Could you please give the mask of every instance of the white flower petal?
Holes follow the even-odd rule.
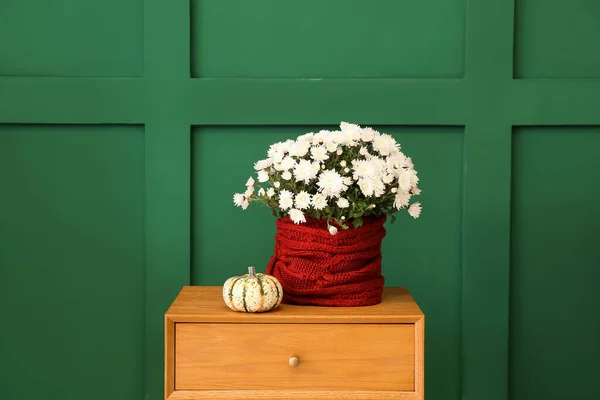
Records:
[[[291,209],[289,212],[290,219],[296,224],[307,222],[305,216],[303,212],[297,209]]]
[[[234,203],[237,207],[241,207],[243,202],[245,199],[244,195],[240,193],[236,193],[235,195],[234,193],[233,200]]]
[[[327,202],[326,198],[322,194],[318,193],[314,195],[312,199],[312,203],[313,207],[317,210],[321,210],[325,208],[327,206]]]
[[[269,180],[269,176],[268,172],[264,170],[259,170],[257,176],[258,174],[258,181],[261,182],[266,182]]]
[[[307,192],[303,190],[302,189],[295,197],[295,205],[297,209],[302,210],[306,209],[310,206],[311,202],[311,195]]]
[[[408,212],[412,217],[416,219],[417,218],[420,216],[422,209],[422,208],[419,202],[418,202],[411,204],[409,208],[408,207]]]
[[[342,176],[338,174],[335,170],[326,170],[321,173],[318,180],[317,185],[320,189],[328,194],[328,197],[339,197],[340,194],[347,189],[347,187]]]
[[[285,189],[280,192],[279,206],[282,210],[286,210],[291,208],[293,205],[293,194],[290,190]]]

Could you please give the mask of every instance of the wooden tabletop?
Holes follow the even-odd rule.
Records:
[[[423,313],[406,288],[394,287],[384,288],[383,299],[381,303],[373,306],[351,307],[337,307],[303,306],[281,304],[274,310],[263,313],[248,313],[231,311],[224,303],[221,286],[184,286],[164,316],[174,322],[210,322],[233,323],[408,323],[415,322],[423,318]]]

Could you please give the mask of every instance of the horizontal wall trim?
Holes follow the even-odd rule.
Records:
[[[0,78],[0,123],[142,123],[145,119],[146,98],[145,94],[146,90],[143,80],[132,78],[8,78]]]
[[[152,118],[150,110],[155,110],[165,104],[177,113],[176,117],[180,122],[192,125],[216,125],[329,124],[352,119],[367,124],[422,125],[468,125],[479,107],[471,107],[475,103],[493,101],[496,109],[503,113],[502,119],[514,125],[587,125],[600,124],[600,79],[371,79],[289,79],[101,78],[0,77],[0,123],[144,123]],[[348,104],[347,98],[357,99]]]

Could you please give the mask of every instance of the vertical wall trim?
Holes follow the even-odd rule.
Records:
[[[490,0],[467,0],[465,68],[465,83],[468,93],[468,113],[465,134],[465,145],[463,223],[463,264],[462,313],[462,398],[466,400],[506,400],[508,396],[508,378],[509,288],[511,141],[511,115],[505,115],[511,110],[509,90],[513,75],[513,45],[514,3]]]
[[[163,367],[164,357],[164,313],[182,286],[189,284],[190,268],[190,150],[190,126],[186,124],[177,105],[182,103],[181,94],[190,76],[189,51],[190,36],[189,32],[190,8],[188,1],[177,1],[145,0],[144,5],[144,45],[146,98],[139,100],[147,103],[145,159],[145,253],[146,270],[145,309],[145,399],[156,400],[164,397]]]

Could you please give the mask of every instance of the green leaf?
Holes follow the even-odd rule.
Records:
[[[363,221],[362,217],[361,217],[353,219],[353,224],[356,229],[357,228],[363,226]]]
[[[394,224],[396,221],[396,217],[393,213],[391,216],[390,214],[391,220],[391,224]]]
[[[341,224],[340,226],[345,230],[349,229],[349,226],[345,224]]]

